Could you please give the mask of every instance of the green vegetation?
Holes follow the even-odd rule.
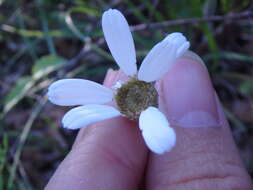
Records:
[[[214,15],[224,15],[238,14],[251,11],[251,17],[243,17],[229,20],[225,18],[215,22],[213,21],[181,23],[164,26],[158,25],[139,30],[133,32],[139,63],[154,44],[163,38],[166,33],[179,31],[185,34],[191,43],[191,49],[202,57],[210,72],[215,88],[223,103],[232,128],[233,133],[248,171],[253,175],[253,154],[252,150],[253,124],[253,57],[253,45],[252,10],[253,4],[251,0],[238,1],[234,0],[185,0],[155,1],[136,0],[132,1],[78,0],[29,0],[25,1],[17,0],[0,0],[0,45],[1,49],[0,60],[0,92],[1,96],[0,105],[0,166],[0,189],[13,190],[25,190],[42,189],[59,163],[68,152],[73,142],[76,132],[66,131],[59,127],[61,118],[65,110],[49,103],[45,95],[48,85],[60,78],[75,77],[91,79],[101,83],[108,67],[116,68],[115,64],[104,41],[100,21],[103,11],[111,7],[120,9],[127,17],[130,25],[147,24],[180,19],[199,18],[205,17],[210,18]]]

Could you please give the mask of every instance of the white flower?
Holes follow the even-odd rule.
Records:
[[[124,73],[136,81],[142,82],[143,84],[152,86],[155,81],[161,78],[176,61],[181,56],[188,50],[190,44],[181,33],[173,33],[169,35],[163,40],[154,46],[143,61],[138,72],[137,71],[135,47],[128,23],[120,11],[114,9],[110,9],[102,15],[102,26],[106,41],[108,45],[112,55],[117,63]],[[62,119],[63,127],[70,129],[76,129],[84,127],[92,123],[119,116],[127,116],[121,110],[118,103],[118,109],[107,105],[101,105],[113,101],[117,96],[117,90],[122,89],[120,84],[115,85],[120,89],[109,88],[88,80],[78,79],[64,79],[55,82],[49,87],[48,94],[48,98],[52,103],[63,106],[79,106],[68,111]],[[171,127],[165,116],[155,107],[151,105],[140,111],[139,116],[139,127],[142,132],[143,137],[150,150],[158,154],[162,154],[171,150],[176,141],[176,136],[174,131]]]

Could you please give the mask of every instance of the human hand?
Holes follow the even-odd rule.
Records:
[[[72,149],[65,159],[60,165],[51,179],[45,188],[47,190],[79,190],[84,189],[127,190],[131,189],[174,190],[208,189],[226,190],[237,189],[248,190],[252,189],[251,180],[243,166],[240,159],[227,122],[218,99],[214,91],[206,69],[199,61],[188,58],[182,58],[174,65],[158,84],[158,90],[161,98],[160,103],[160,109],[168,118],[176,132],[177,136],[177,140],[176,145],[171,152],[161,155],[157,155],[148,151],[142,138],[141,133],[136,123],[120,117],[100,122],[80,130]],[[111,86],[118,80],[124,80],[124,75],[120,72],[109,70],[105,79],[104,85]]]

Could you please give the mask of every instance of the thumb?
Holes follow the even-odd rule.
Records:
[[[147,189],[204,189],[243,189],[247,190],[252,188],[250,179],[241,162],[228,125],[211,83],[207,70],[199,58],[189,57],[184,57],[177,62],[166,75],[160,84],[162,97],[161,100],[164,111],[175,130],[177,135],[177,143],[174,149],[165,155],[159,156],[152,154],[150,156],[146,181],[147,183]]]

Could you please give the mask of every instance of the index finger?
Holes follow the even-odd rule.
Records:
[[[100,122],[81,130],[78,135],[76,142],[71,151],[60,165],[46,187],[46,190],[56,189],[67,190],[72,189],[77,190],[86,189],[90,189],[94,190],[103,188],[104,189],[118,190],[119,189],[137,189],[141,181],[147,157],[147,150],[141,137],[141,135],[135,123],[123,118],[116,118]],[[119,80],[121,74],[113,71],[109,71],[109,76],[106,77],[105,85],[112,85],[115,81]]]

